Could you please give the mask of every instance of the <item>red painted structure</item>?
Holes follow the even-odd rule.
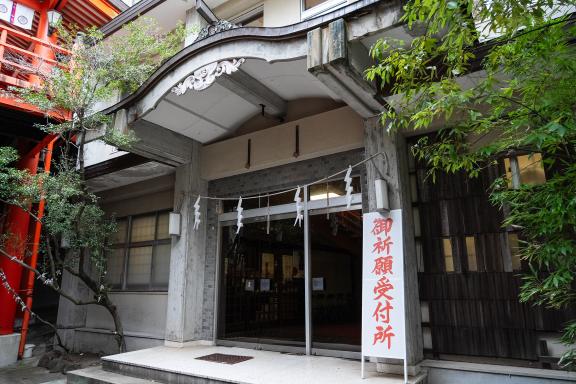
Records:
[[[24,60],[34,65],[42,63],[44,69],[53,66],[65,67],[54,57],[54,52],[65,54],[70,53],[57,45],[57,36],[49,33],[48,10],[56,10],[62,14],[64,24],[75,24],[81,27],[100,26],[109,21],[120,13],[120,9],[107,0],[15,0],[15,2],[34,9],[35,13],[31,32],[0,20],[0,90],[6,89],[10,86],[23,87],[36,87],[42,79],[32,74],[20,63]],[[9,206],[4,233],[10,235],[5,247],[6,252],[26,262],[35,267],[38,253],[41,229],[41,223],[33,219],[27,211],[14,206]],[[48,134],[30,149],[29,140],[21,140],[19,168],[27,170],[32,174],[37,173],[41,152],[45,150],[44,172],[50,172],[51,152],[57,142],[57,138]],[[24,299],[29,308],[32,304],[32,292],[35,280],[34,275],[6,257],[0,255],[0,267],[6,275],[9,284],[18,291],[23,280],[26,284],[23,293]],[[19,310],[14,299],[0,286],[0,335],[10,334],[14,332],[14,324]],[[19,111],[31,115],[41,116],[45,114],[32,106],[0,94],[0,112],[7,109]],[[22,336],[19,356],[22,354],[28,327],[29,316],[26,311],[23,315]],[[35,217],[42,217],[45,203],[41,201],[35,211]],[[49,116],[56,119],[65,118],[66,114],[56,113]],[[31,123],[29,130],[35,130]]]

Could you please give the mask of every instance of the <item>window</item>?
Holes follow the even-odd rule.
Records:
[[[257,7],[244,12],[238,16],[231,19],[231,22],[234,24],[245,27],[264,27],[264,9],[263,4]]]
[[[508,243],[512,264],[512,271],[518,271],[522,269],[521,262],[520,247],[518,235],[514,233],[508,232]]]
[[[169,212],[157,212],[149,214],[120,218],[117,223],[118,228],[111,251],[108,255],[107,262],[107,281],[114,289],[131,290],[166,290],[168,285],[170,259],[171,241],[168,232]]]
[[[316,16],[329,11],[336,7],[342,5],[344,5],[348,2],[345,0],[302,0],[302,19],[306,19],[311,17]]]
[[[475,239],[474,236],[466,236],[465,241],[467,257],[468,265],[468,271],[478,271],[477,259],[475,243]]]
[[[329,205],[336,199],[341,198],[346,195],[345,186],[346,183],[341,179],[312,185],[309,186],[309,200],[314,201],[322,201],[326,202],[328,197],[329,201],[324,206]],[[257,199],[243,199],[242,206],[245,210],[270,207],[285,204],[293,204],[294,200],[295,191],[283,193],[277,193],[272,190],[270,196],[264,193]],[[225,200],[223,203],[223,213],[236,212],[238,200]],[[360,177],[353,175],[351,185],[353,189],[352,193],[357,194],[361,192],[361,184]],[[304,198],[304,192],[301,190],[301,197]]]
[[[546,181],[545,171],[543,165],[542,157],[540,153],[534,153],[527,155],[521,155],[504,159],[504,162],[506,170],[506,175],[508,179],[508,184],[510,188],[518,188],[521,184],[532,185],[539,185],[545,183]]]
[[[295,225],[294,191],[243,199],[243,228],[236,234],[237,214],[234,210],[238,200],[224,200],[223,211],[219,216],[220,230],[220,273],[218,338],[236,342],[254,342],[303,347],[308,339],[313,348],[330,349],[344,348],[349,351],[359,351],[361,324],[362,228],[362,204],[360,177],[353,176],[352,206],[347,207],[344,184],[341,178],[301,188],[302,198],[308,192],[308,199],[302,213],[309,221],[309,246],[305,247],[304,225]],[[306,307],[305,270],[309,273],[312,287],[310,309]],[[306,318],[311,320],[312,332],[306,335]]]
[[[329,2],[329,0],[304,0],[304,9],[307,10],[317,6],[323,3]]]
[[[522,185],[540,185],[546,183],[546,177],[541,153],[532,153],[525,155],[519,155],[504,159],[505,170],[509,188],[518,188]],[[512,271],[518,271],[522,269],[521,260],[519,238],[517,233],[512,232],[508,232],[507,237],[509,255],[510,255]]]
[[[443,252],[445,263],[445,271],[448,272],[454,272],[454,262],[452,248],[451,239],[449,238],[446,238],[442,239],[443,248]]]

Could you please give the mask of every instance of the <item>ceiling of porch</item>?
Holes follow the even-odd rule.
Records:
[[[262,104],[266,114],[278,116],[285,114],[285,102],[305,98],[317,97],[339,99],[315,77],[307,71],[306,59],[291,61],[270,63],[263,60],[247,59],[239,68],[239,72],[221,76],[209,87],[200,91],[189,89],[181,96],[170,91],[160,99],[155,108],[143,116],[143,119],[203,143],[211,142],[231,135],[247,120],[262,113]],[[232,81],[232,85],[226,80],[227,75]]]

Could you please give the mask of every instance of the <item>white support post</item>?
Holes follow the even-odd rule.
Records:
[[[312,334],[311,327],[312,326],[311,321],[311,270],[310,250],[309,231],[309,223],[308,200],[308,188],[306,185],[304,188],[304,247],[305,291],[305,343],[306,355],[311,355]]]

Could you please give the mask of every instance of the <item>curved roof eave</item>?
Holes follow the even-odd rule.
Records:
[[[311,30],[328,24],[333,21],[343,17],[358,13],[381,1],[382,0],[361,0],[326,14],[288,26],[271,28],[242,27],[221,32],[194,43],[184,48],[163,64],[133,93],[123,98],[115,104],[101,111],[105,114],[110,114],[130,106],[145,96],[154,86],[174,69],[194,56],[202,52],[223,44],[235,41],[281,41],[304,36]]]

